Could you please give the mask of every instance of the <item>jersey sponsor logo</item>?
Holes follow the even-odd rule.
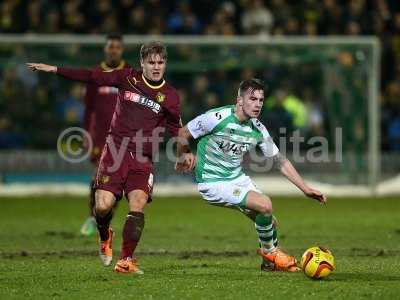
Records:
[[[114,87],[104,86],[100,86],[98,89],[98,93],[101,94],[118,94],[118,88]]]
[[[165,95],[160,92],[158,92],[156,96],[156,98],[157,102],[162,103],[165,99],[166,95]]]
[[[227,154],[242,155],[248,151],[249,149],[249,145],[245,144],[236,144],[229,141],[228,141],[221,140],[217,142],[217,144],[219,148],[223,152]]]
[[[156,102],[142,95],[129,91],[125,91],[124,94],[123,99],[125,100],[134,102],[144,106],[150,109],[157,114],[161,111],[161,105]]]

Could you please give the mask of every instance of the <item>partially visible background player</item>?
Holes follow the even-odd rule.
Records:
[[[107,86],[99,86],[93,83],[86,84],[86,91],[84,99],[85,106],[84,119],[84,129],[89,132],[91,138],[93,143],[93,147],[91,155],[91,161],[97,169],[102,151],[104,147],[118,97],[118,88]],[[122,35],[113,32],[106,37],[106,43],[104,47],[104,60],[97,66],[92,69],[105,71],[118,70],[130,67],[122,58],[124,48]],[[97,232],[96,222],[93,213],[93,207],[95,202],[93,186],[96,172],[91,180],[90,187],[89,216],[83,224],[81,228],[81,234],[88,236],[92,235]]]

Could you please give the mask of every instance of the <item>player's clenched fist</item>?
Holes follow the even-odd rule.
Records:
[[[175,170],[181,172],[188,172],[192,171],[195,165],[196,161],[196,157],[194,154],[190,153],[184,153],[177,161],[175,165]]]
[[[28,70],[35,71],[39,70],[37,71],[51,72],[56,73],[57,71],[57,67],[55,66],[45,64],[41,63],[27,63]]]

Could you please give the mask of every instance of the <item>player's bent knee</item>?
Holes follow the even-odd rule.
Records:
[[[260,208],[260,213],[265,214],[263,215],[268,215],[272,214],[272,207],[266,204],[263,204]]]
[[[128,197],[129,207],[131,211],[143,211],[148,199],[148,194],[141,190],[134,190],[128,194]]]
[[[96,203],[95,210],[95,214],[100,216],[104,216],[109,212],[111,208],[110,208],[103,203]]]
[[[267,198],[261,203],[260,208],[260,213],[265,214],[272,214],[273,209],[272,208],[272,203],[270,199],[268,198]]]
[[[96,192],[95,205],[95,213],[102,216],[106,215],[113,207],[115,200],[114,201],[114,196],[112,193],[105,191],[101,190],[97,190]]]
[[[266,196],[256,192],[252,191],[248,193],[247,202],[247,208],[261,214],[272,214],[272,203],[269,197]]]

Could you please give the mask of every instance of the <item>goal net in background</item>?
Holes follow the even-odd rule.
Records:
[[[380,57],[379,41],[375,38],[280,38],[260,39],[249,37],[224,38],[202,37],[161,37],[168,47],[167,79],[177,87],[182,97],[182,116],[184,123],[200,113],[215,107],[234,103],[238,84],[243,79],[255,76],[264,79],[267,85],[264,109],[260,118],[268,128],[276,143],[307,179],[319,183],[331,192],[357,194],[383,193],[378,185],[384,180],[394,180],[398,167],[395,153],[380,155],[379,102],[378,104]],[[61,65],[88,67],[97,65],[103,58],[104,37],[83,35],[75,36],[18,36],[3,36],[0,41],[0,62],[2,91],[1,100],[3,142],[0,156],[1,188],[16,191],[20,182],[30,182],[36,187],[41,186],[58,191],[66,192],[65,187],[83,186],[74,190],[87,192],[86,184],[93,172],[88,160],[74,165],[65,161],[57,153],[57,138],[66,127],[81,126],[83,107],[81,100],[84,85],[70,82],[47,74],[29,73],[24,64],[29,61]],[[269,190],[281,193],[292,190],[287,182],[280,180],[277,173],[273,171],[267,173],[268,163],[258,160],[256,168],[248,157],[246,163],[248,172]],[[160,190],[172,184],[192,186],[192,177],[173,174],[173,162],[167,159],[162,149],[157,166],[157,183],[162,184]],[[133,67],[139,67],[138,60],[140,45],[152,38],[125,36],[125,58]],[[186,192],[194,189],[181,189]]]

